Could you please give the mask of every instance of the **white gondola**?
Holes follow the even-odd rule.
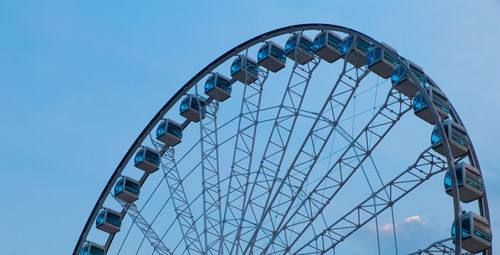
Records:
[[[115,211],[108,208],[103,208],[99,213],[97,216],[96,221],[96,227],[101,230],[108,233],[113,234],[119,231],[121,226],[122,218],[120,213]]]
[[[445,132],[445,134],[448,139],[450,146],[453,159],[466,155],[468,152],[468,148],[469,140],[466,132],[464,128],[457,123],[451,120],[452,119],[448,119],[442,122]],[[436,124],[433,130],[431,137],[432,148],[437,152],[442,155],[446,156],[442,137],[443,137],[439,131],[437,124]]]
[[[104,255],[106,254],[105,249],[104,247],[95,243],[88,241],[84,243],[80,252],[80,255]]]
[[[483,251],[492,247],[491,245],[492,237],[491,228],[489,222],[484,218],[473,212],[470,212],[461,214],[461,230],[462,248],[474,254]],[[455,224],[453,224],[451,232],[452,232],[452,236],[455,236],[456,232]]]
[[[433,86],[428,86],[426,90],[432,102],[432,107],[434,107],[441,118],[442,119],[447,119],[450,109],[450,105],[444,93],[437,88]],[[429,105],[420,91],[418,91],[415,95],[413,99],[413,106],[414,114],[420,118],[431,124],[435,124],[436,122],[433,117]]]
[[[314,57],[312,50],[313,50],[313,43],[311,39],[304,35],[299,33],[295,33],[288,39],[285,45],[285,52],[286,56],[300,64],[303,65],[311,61]]]
[[[414,83],[413,79],[411,79],[407,72],[405,67],[399,65],[393,72],[391,78],[392,83],[392,87],[401,93],[411,98],[415,95],[418,90],[418,84]],[[410,70],[415,74],[417,78],[421,85],[426,86],[426,78],[423,70],[421,67],[410,61],[409,62]]]
[[[332,63],[342,57],[343,53],[341,52],[342,38],[333,32],[329,31],[321,31],[315,38],[313,42],[313,50],[315,55],[328,62]]]
[[[140,190],[140,186],[139,182],[131,178],[124,176],[123,176],[119,179],[118,179],[115,185],[114,190],[114,196],[126,202],[131,203],[135,201],[139,198]]]
[[[257,80],[259,70],[256,61],[244,55],[239,55],[233,62],[231,66],[231,77],[245,84],[250,84]]]
[[[480,171],[468,164],[461,162],[455,166],[455,174],[457,181],[459,196],[461,201],[467,203],[475,200],[482,197],[484,187],[482,177]],[[452,186],[451,177],[448,171],[445,176],[444,182],[445,190],[448,195],[452,196]]]
[[[181,141],[183,132],[182,131],[182,125],[172,120],[168,119],[165,119],[160,122],[156,131],[156,139],[162,142],[167,146],[174,146],[180,143]]]
[[[139,148],[135,156],[134,163],[135,167],[136,167],[146,172],[151,173],[155,172],[159,169],[160,161],[160,157],[159,153],[155,150],[151,148],[144,146],[140,148]]]
[[[183,100],[181,103],[180,108],[180,114],[187,119],[191,121],[198,122],[202,119],[205,118],[206,110],[206,106],[205,99],[201,97],[199,97],[195,95],[187,95]]]
[[[215,99],[220,102],[224,101],[230,97],[232,89],[231,80],[223,75],[219,73],[214,73],[208,77],[205,83],[204,90],[205,90],[205,94]]]
[[[369,42],[359,37],[360,36],[351,35],[343,40],[340,50],[342,54],[348,54],[347,61],[357,68],[358,68],[366,64],[367,54],[371,49],[374,46]]]
[[[383,47],[378,46],[371,49],[367,54],[367,65],[369,69],[375,73],[383,78],[387,79],[392,75],[393,71],[397,65],[397,51],[388,45],[382,42]]]
[[[259,49],[257,59],[258,60],[257,64],[264,67],[272,72],[276,72],[280,70],[285,67],[286,59],[285,50],[280,46],[270,41],[268,41]]]

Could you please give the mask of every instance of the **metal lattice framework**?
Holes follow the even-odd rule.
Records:
[[[330,247],[323,247],[321,252],[326,252],[336,246],[350,235],[360,228],[379,214],[391,207],[404,196],[416,188],[431,177],[447,169],[447,164],[440,157],[433,154],[429,148],[420,155],[415,163],[369,197],[331,225],[296,251],[302,253],[307,253],[308,248],[312,247],[312,244],[321,239],[320,243],[331,243]],[[377,211],[375,207],[379,207]],[[316,250],[315,246],[312,250]],[[376,202],[372,203],[373,199]],[[328,241],[323,239],[329,239]]]
[[[448,238],[443,240],[435,242],[426,248],[409,254],[410,255],[451,255],[455,254],[455,250],[452,243],[453,238]],[[469,255],[473,254],[468,252],[466,253],[462,253],[465,255]]]
[[[193,254],[201,253],[203,250],[196,225],[194,223],[195,221],[186,195],[186,191],[182,182],[175,159],[175,152],[173,148],[168,148],[163,156],[162,165],[162,169],[164,172],[164,178],[167,183],[173,203],[175,209],[177,221],[180,226],[184,241],[188,248],[187,253],[190,254],[193,252]]]
[[[224,240],[226,243],[221,249],[231,252],[228,248],[232,249],[233,245],[229,240],[238,240],[238,237],[241,232],[240,223],[241,216],[245,214],[246,196],[249,184],[250,172],[252,161],[252,157],[255,145],[255,139],[257,132],[257,125],[259,122],[259,112],[261,103],[263,86],[268,76],[268,72],[264,73],[259,72],[259,77],[257,81],[246,86],[243,93],[243,98],[240,112],[238,120],[238,127],[237,134],[231,167],[231,173],[228,188],[226,204],[224,214],[223,228]]]
[[[255,226],[255,232],[247,230],[242,235],[238,234],[238,239],[232,243],[240,247],[254,247],[249,243],[254,243],[254,236],[257,234],[263,219],[258,220],[259,215],[263,214],[266,206],[261,206],[268,203],[270,194],[274,187],[278,172],[283,162],[285,152],[290,141],[292,132],[298,119],[298,114],[302,106],[303,100],[313,73],[319,63],[319,59],[316,58],[304,68],[295,63],[282,99],[279,110],[266,146],[263,158],[257,172],[256,179],[253,183],[244,211],[252,215],[243,214],[240,225],[248,218],[253,219],[247,222]],[[293,118],[282,118],[288,114],[292,114]],[[255,235],[250,238],[246,238],[251,234]]]
[[[220,102],[213,97],[204,95],[203,86],[197,85],[214,72],[222,72],[232,58],[239,55],[248,60],[264,42],[280,42],[293,35],[298,38],[323,31],[330,31],[349,37],[360,38],[374,46],[389,50],[386,46],[364,34],[344,27],[324,24],[304,24],[282,28],[260,35],[241,44],[216,59],[191,79],[163,106],[137,138],[112,175],[92,211],[72,254],[79,254],[84,242],[100,237],[92,227],[101,208],[119,206],[123,220],[121,232],[108,234],[103,246],[108,254],[132,253],[177,254],[332,254],[366,225],[375,224],[376,240],[380,254],[379,218],[389,211],[392,220],[394,251],[398,253],[395,213],[394,209],[406,195],[417,190],[422,184],[447,171],[451,174],[454,215],[447,215],[459,228],[462,209],[454,171],[455,164],[465,161],[480,170],[472,143],[468,145],[469,154],[454,159],[447,137],[442,137],[445,157],[433,151],[431,147],[424,147],[413,164],[392,170],[391,174],[379,171],[378,149],[393,141],[391,131],[407,124],[412,106],[412,98],[391,87],[388,81],[371,72],[367,66],[354,64],[359,56],[349,48],[338,61],[331,63],[310,52],[293,51],[282,70],[273,73],[260,65],[254,80],[246,72],[243,80],[232,77],[232,99]],[[182,119],[182,142],[174,148],[154,139],[154,129],[163,118],[181,118],[175,109],[187,94],[205,101],[197,101],[198,120]],[[130,165],[134,154],[142,145],[157,149],[160,155],[159,173],[140,172]],[[141,188],[140,199],[135,202],[124,201],[113,194],[112,189],[120,176],[137,176],[137,172],[142,173],[137,179]],[[453,237],[436,242],[424,249],[410,254],[468,254],[462,250],[461,231]],[[368,195],[346,208],[338,208],[338,200],[359,186],[359,180],[366,181],[363,187]],[[432,101],[405,58],[397,56],[397,65],[403,66],[428,103]],[[485,193],[478,201],[478,214],[490,221],[487,201]],[[440,132],[445,134],[441,117],[432,106],[431,114]],[[449,117],[463,127],[462,122],[452,105]],[[424,76],[430,87],[439,88],[429,77]],[[295,61],[305,56],[311,58],[303,63]],[[242,71],[249,67],[248,62],[243,62]],[[406,148],[416,152],[417,145]],[[482,254],[492,254],[490,248]],[[129,214],[130,222],[124,216]]]
[[[114,197],[122,206],[128,213],[128,215],[132,218],[134,222],[142,232],[146,238],[147,238],[151,245],[154,249],[156,251],[160,254],[172,254],[170,250],[166,247],[162,240],[156,233],[146,219],[142,216],[140,212],[134,203],[128,203],[121,200],[115,197]]]

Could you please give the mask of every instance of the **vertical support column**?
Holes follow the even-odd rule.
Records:
[[[218,141],[217,119],[216,115],[220,104],[216,101],[209,99],[206,104],[205,118],[200,120],[200,136],[201,156],[203,196],[204,226],[204,238],[206,254],[218,254],[219,248],[223,238],[222,231],[222,219],[221,200],[220,187],[219,164]]]
[[[257,82],[245,85],[240,112],[238,119],[238,128],[236,134],[235,148],[234,149],[230,177],[227,194],[227,198],[224,211],[222,232],[224,236],[224,240],[218,253],[222,254],[225,248],[229,254],[235,238],[236,232],[238,232],[238,225],[241,215],[244,215],[244,206],[246,203],[245,196],[248,190],[250,175],[250,170],[252,164],[256,133],[258,124],[263,87],[268,75],[268,71],[264,72],[260,71]]]

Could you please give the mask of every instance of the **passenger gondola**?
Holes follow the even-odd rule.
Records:
[[[460,201],[467,203],[475,200],[483,196],[483,180],[481,174],[479,170],[463,162],[455,165],[455,174],[457,181],[458,189],[459,193]],[[448,195],[452,196],[452,183],[449,171],[445,176],[444,182],[445,190]]]
[[[131,178],[125,176],[121,176],[117,181],[115,185],[114,192],[114,196],[126,202],[131,203],[137,200],[139,196],[140,192],[140,186],[139,182]]]
[[[205,91],[205,94],[211,97],[220,102],[224,101],[231,96],[232,87],[230,79],[219,73],[213,73],[213,74],[209,76],[206,82],[204,87]]]
[[[492,235],[490,225],[488,221],[484,218],[473,212],[470,212],[461,214],[461,230],[462,248],[472,253],[478,253],[487,249],[491,248]],[[451,232],[454,237],[456,233],[456,227],[454,223]]]
[[[306,64],[314,58],[313,51],[313,43],[311,39],[301,33],[294,33],[287,41],[285,45],[285,52],[286,56],[293,60],[302,65]]]
[[[136,167],[146,172],[151,173],[152,173],[159,169],[160,161],[160,157],[159,153],[155,150],[145,146],[144,146],[140,148],[139,148],[135,156],[134,163],[135,167]]]
[[[388,78],[392,75],[393,71],[398,64],[397,61],[397,51],[388,45],[382,42],[382,46],[373,47],[367,54],[367,65],[369,69],[375,73],[383,78]]]
[[[347,58],[346,60],[354,66],[358,68],[366,64],[367,54],[371,49],[373,47],[372,43],[356,35],[350,35],[344,39],[341,45],[340,50],[343,55],[348,54]]]
[[[264,67],[272,72],[276,72],[280,70],[285,67],[286,59],[285,50],[280,46],[270,41],[268,41],[259,49],[257,59],[258,60],[257,64]]]
[[[174,146],[180,143],[181,141],[183,132],[182,131],[182,125],[172,120],[168,119],[165,119],[160,122],[156,131],[156,139],[162,142],[167,146]]]
[[[92,242],[88,241],[82,246],[81,252],[80,250],[80,255],[105,255],[105,248],[102,246]]]
[[[315,38],[313,42],[313,50],[316,55],[327,62],[332,63],[342,57],[343,53],[341,52],[342,38],[333,32],[329,31],[321,31]]]
[[[432,106],[437,112],[441,119],[447,119],[450,109],[450,105],[444,93],[437,88],[433,86],[427,86],[426,90],[432,102]],[[424,96],[419,90],[415,95],[413,99],[413,106],[414,114],[420,118],[431,124],[435,124],[436,122],[432,115],[431,109],[432,109],[426,101]]]
[[[202,119],[205,118],[206,110],[206,106],[205,99],[201,97],[194,95],[187,95],[181,103],[180,108],[180,114],[187,119],[191,121],[198,122]]]
[[[454,158],[458,158],[467,154],[468,150],[469,140],[466,132],[464,128],[457,123],[451,120],[452,119],[448,119],[442,122],[444,128],[445,134],[448,139],[453,159]],[[443,137],[439,130],[437,123],[433,130],[431,137],[432,148],[437,152],[446,157],[443,141]]]
[[[108,233],[113,234],[119,231],[121,226],[122,218],[120,213],[115,211],[108,208],[103,208],[99,213],[97,216],[96,221],[96,227],[101,230]]]
[[[426,78],[423,70],[421,67],[410,61],[409,62],[410,70],[414,73],[420,83],[421,84],[416,84],[411,78],[407,72],[406,68],[403,66],[398,66],[393,72],[391,78],[392,83],[392,87],[401,93],[411,98],[415,95],[418,90],[418,85],[426,86]]]
[[[231,77],[247,85],[252,83],[257,80],[259,70],[256,61],[244,55],[239,55],[233,62],[231,66]]]

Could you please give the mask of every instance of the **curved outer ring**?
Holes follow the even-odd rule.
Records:
[[[378,46],[385,48],[382,44],[370,37],[360,32],[341,26],[319,23],[309,23],[289,26],[277,29],[257,36],[244,42],[223,54],[200,71],[183,86],[169,100],[158,112],[139,135],[120,162],[103,190],[90,215],[81,234],[72,255],[77,255],[86,239],[96,217],[104,202],[112,188],[113,185],[121,175],[123,170],[135,152],[141,145],[147,136],[163,117],[183,95],[187,94],[190,89],[204,77],[210,73],[218,66],[245,49],[274,37],[299,31],[308,30],[329,30],[353,34],[363,37],[374,43]],[[480,212],[483,217],[490,221],[489,213],[485,190],[483,196],[479,201]],[[455,221],[458,219],[457,216],[460,212],[458,192],[456,181],[453,184],[455,215]],[[469,152],[471,153],[472,165],[480,170],[476,154],[471,142],[469,142]],[[449,145],[446,136],[444,136],[445,147],[449,166],[453,166],[454,164]],[[444,129],[441,123],[440,118],[434,108],[431,108],[434,119],[437,119],[440,129],[444,134]],[[455,117],[456,121],[465,128],[461,120],[450,102],[451,114]],[[422,85],[418,87],[428,102],[430,102],[430,98]],[[404,65],[405,61],[398,54],[398,62]],[[411,77],[418,85],[416,78],[410,70]],[[454,171],[450,171],[453,181]],[[435,85],[430,78],[426,76]]]

